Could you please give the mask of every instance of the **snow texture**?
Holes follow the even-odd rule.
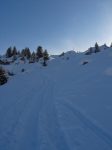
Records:
[[[38,63],[32,64],[23,64],[17,63],[4,67],[7,69],[14,72],[15,76],[9,78],[8,83],[0,87],[0,150],[112,150],[112,58],[111,56],[112,52],[112,48],[102,49],[102,51],[96,54],[88,55],[84,55],[84,53],[76,53],[72,51],[65,53],[65,55],[61,57],[55,56],[49,61],[47,67],[42,67],[42,65]],[[88,64],[82,65],[83,61],[88,61]],[[21,72],[21,68],[25,68],[25,72]]]

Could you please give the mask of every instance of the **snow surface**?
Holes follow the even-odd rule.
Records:
[[[84,53],[67,52],[64,56],[55,58],[50,60],[47,67],[43,67],[39,63],[31,64],[13,64],[5,67],[7,69],[12,71],[16,74],[9,79],[8,83],[0,87],[0,150],[112,150],[112,49],[109,48],[96,54],[88,55],[84,55]],[[82,65],[83,61],[88,61],[88,64]],[[21,72],[21,68],[25,68],[25,72]]]

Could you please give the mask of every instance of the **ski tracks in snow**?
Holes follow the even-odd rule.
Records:
[[[49,149],[58,150],[69,150],[67,143],[66,139],[65,141],[63,130],[61,128],[59,121],[57,117],[57,114],[54,102],[54,83],[47,77],[46,76],[42,78],[42,83],[40,80],[40,90],[39,88],[37,92],[36,86],[37,82],[33,88],[27,91],[26,97],[23,97],[16,102],[14,104],[12,107],[10,106],[8,111],[5,115],[1,120],[2,121],[0,125],[0,149],[3,150],[26,150],[24,149],[31,150],[51,150]]]
[[[23,134],[26,135],[23,133],[19,134],[19,127],[24,132],[24,129],[27,129],[27,125],[30,124],[31,126],[31,122],[27,122],[26,126],[23,126],[23,125],[26,121],[29,117],[29,119],[35,116],[36,112],[34,110],[36,109],[37,112],[38,106],[36,107],[38,100],[39,95],[42,95],[43,90],[42,90],[37,91],[36,86],[37,82],[36,84],[32,86],[34,88],[29,88],[31,89],[27,91],[24,97],[22,97],[13,103],[13,105],[9,107],[6,114],[1,118],[0,129],[0,148],[4,150],[8,150],[10,149],[12,150],[16,148],[13,148],[17,145],[18,148],[19,146],[19,144],[17,140],[21,137],[20,136],[22,137]],[[30,113],[35,113],[34,116],[30,116]],[[40,81],[41,85],[42,87],[44,83]],[[35,98],[34,100],[34,96],[38,96]],[[29,127],[32,129],[33,126]],[[25,140],[24,138],[23,141]],[[41,87],[39,88],[41,89]],[[28,130],[27,132],[29,132]],[[40,107],[40,104],[39,105]]]
[[[100,139],[101,142],[99,142],[99,147],[106,150],[106,149],[111,150],[112,148],[112,137],[108,134],[110,133],[108,133],[98,125],[97,124],[95,121],[93,121],[90,119],[83,113],[72,104],[70,104],[70,102],[65,100],[61,101],[59,97],[59,100],[58,99],[56,100],[60,101],[60,103],[58,105],[58,106],[61,105],[67,109],[65,110],[73,114],[74,118],[70,118],[71,119],[73,120],[74,119],[74,120],[77,125],[77,119],[79,122],[79,128],[83,130],[86,130],[88,133],[88,129],[91,134],[91,136],[94,135],[99,139]],[[76,144],[77,146],[80,143],[80,140],[79,143],[77,141]],[[66,132],[66,127],[64,131]],[[59,110],[61,112],[63,111],[61,109],[61,111]],[[75,129],[75,125],[74,123],[74,127]],[[60,114],[62,113],[60,113],[58,113]],[[71,129],[72,131],[72,128]],[[72,139],[71,140],[72,142]],[[94,141],[93,142],[94,144]]]
[[[54,85],[56,84],[47,77],[47,83],[48,83],[46,87],[46,92],[44,94],[43,99],[43,106],[39,114],[39,129],[38,127],[39,135],[39,145],[38,149],[41,150],[52,150],[50,149],[57,150],[69,150],[69,148],[66,139],[65,141],[65,136],[61,127],[58,119],[56,110],[55,106],[54,97]]]
[[[40,73],[41,79],[40,81],[32,84],[32,88],[29,88],[24,97],[21,98],[14,102],[12,101],[13,106],[9,105],[7,111],[1,119],[0,128],[0,150],[57,150],[81,150],[85,149],[89,147],[92,150],[112,150],[112,137],[105,131],[93,121],[90,119],[76,107],[69,102],[61,91],[58,84],[45,73]],[[57,90],[60,90],[61,95],[59,97]],[[94,146],[95,143],[98,146]],[[38,88],[36,88],[37,86],[38,84]],[[96,137],[96,141],[94,141]]]

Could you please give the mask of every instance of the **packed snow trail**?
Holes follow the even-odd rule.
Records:
[[[15,103],[13,100],[13,104],[9,105],[9,109],[8,107],[6,107],[7,109],[5,113],[7,114],[3,115],[2,113],[2,119],[0,125],[0,144],[3,150],[4,149],[16,149],[14,148],[10,148],[11,145],[12,147],[16,140],[15,138],[19,138],[19,135],[18,135],[13,138],[12,138],[17,131],[18,131],[17,126],[22,127],[20,123],[19,125],[19,122],[25,123],[26,121],[27,120],[22,120],[23,116],[26,115],[25,118],[28,117],[27,115],[34,112],[31,108],[34,109],[35,107],[33,108],[31,107],[32,105],[37,107],[36,109],[38,109],[38,105],[37,105],[39,101],[36,99],[37,100],[36,102],[34,98],[33,100],[33,97],[37,92],[37,96],[42,95],[41,90],[43,83],[43,81],[40,81],[40,85],[38,82],[38,86],[40,86],[40,88],[40,92],[39,89],[38,88],[36,89],[37,83],[35,85],[34,82],[32,87],[32,84],[30,89],[28,86],[28,89],[23,96],[21,94],[21,98],[16,101],[16,97],[15,99]],[[36,112],[30,117],[34,117],[36,115],[37,111]],[[26,125],[31,125],[30,122]],[[35,122],[37,119],[34,119]],[[34,122],[34,124],[35,126],[36,124]],[[22,130],[25,128],[21,128]],[[10,143],[14,142],[13,143],[13,144]],[[37,90],[37,89],[38,89],[38,93]],[[32,126],[33,127],[33,123]],[[33,129],[32,127],[31,129]],[[7,106],[7,103],[6,104]],[[39,105],[40,107],[40,104]],[[30,111],[32,112],[29,112]]]
[[[22,150],[26,149],[28,150],[35,149],[33,150],[40,149],[53,149],[55,150],[60,149],[64,150],[68,147],[67,143],[64,138],[63,132],[62,132],[56,115],[55,108],[53,100],[53,86],[52,81],[51,83],[49,79],[44,79],[44,76],[40,82],[39,89],[38,93],[36,87],[39,82],[34,85],[33,83],[32,87],[34,88],[31,88],[25,93],[26,97],[22,97],[22,98],[18,100],[18,104],[17,102],[13,103],[12,107],[7,108],[8,111],[5,116],[4,115],[1,121],[2,121],[0,125],[0,148],[4,150]],[[40,76],[42,77],[42,73]]]
[[[96,149],[107,150],[112,150],[112,139],[109,135],[96,125],[95,125],[74,107],[66,101],[66,97],[64,95],[63,91],[59,88],[61,81],[57,78],[60,82],[56,82],[56,78],[55,81],[52,76],[49,76],[46,69],[46,72],[41,70],[37,76],[39,80],[31,84],[30,80],[30,85],[23,96],[21,94],[21,98],[15,98],[15,101],[12,101],[11,105],[5,106],[7,110],[4,115],[4,117],[2,113],[0,127],[0,149],[3,150],[26,150],[24,149],[31,150],[70,150],[74,149],[82,150],[88,148],[92,150]],[[62,95],[58,94],[59,90]],[[1,111],[3,114],[3,107]]]

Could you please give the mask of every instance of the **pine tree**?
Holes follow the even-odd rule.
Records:
[[[17,50],[15,46],[14,46],[12,50],[12,57],[13,55],[12,61],[14,62],[17,58]]]
[[[17,55],[17,50],[15,46],[14,45],[12,52],[13,57],[14,56]]]
[[[12,49],[13,48],[9,47],[6,52],[6,56],[7,58],[12,57]]]
[[[21,53],[20,54],[20,58],[21,56],[20,60],[25,63],[25,49],[22,49]]]
[[[44,61],[45,59],[46,61],[49,60],[49,55],[46,49],[43,54]]]
[[[40,45],[37,49],[37,50],[36,54],[39,59],[43,57],[43,49]]]
[[[49,60],[49,55],[46,49],[43,54],[43,58],[44,62],[43,61],[43,66],[47,66],[47,60]]]
[[[95,48],[95,53],[100,52],[100,49],[98,43],[96,41]]]
[[[29,63],[34,63],[36,60],[36,56],[35,52],[32,52],[31,57]]]
[[[21,52],[21,57],[25,57],[25,50],[23,48]]]
[[[30,59],[31,57],[31,53],[29,48],[25,48],[25,55],[27,59]]]

